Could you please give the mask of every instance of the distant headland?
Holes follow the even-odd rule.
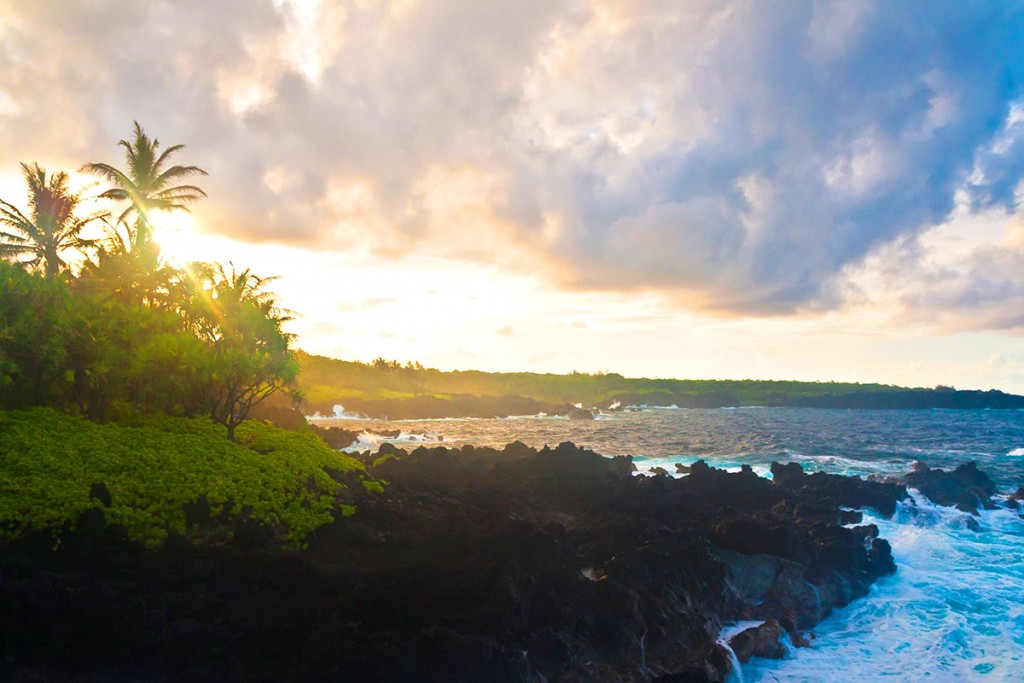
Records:
[[[952,387],[914,388],[880,384],[753,380],[703,380],[628,378],[616,373],[587,374],[494,373],[479,371],[443,371],[412,363],[402,364],[380,358],[371,363],[345,361],[299,352],[300,372],[299,383],[305,398],[305,411],[331,415],[335,405],[343,405],[347,411],[372,418],[413,419],[468,417],[500,417],[543,413],[588,419],[596,411],[622,410],[640,406],[692,408],[714,408],[756,406],[841,409],[1024,409],[1024,397],[1000,391],[958,390]]]

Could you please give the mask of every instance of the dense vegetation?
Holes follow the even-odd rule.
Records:
[[[27,209],[0,200],[0,473],[0,536],[17,536],[28,528],[53,530],[57,537],[87,511],[103,507],[107,522],[118,524],[133,538],[153,545],[172,533],[189,534],[187,509],[205,511],[204,533],[227,535],[240,519],[262,524],[282,542],[296,544],[335,512],[352,512],[336,502],[340,486],[324,469],[341,472],[362,466],[328,447],[312,433],[293,433],[243,421],[266,397],[294,395],[298,365],[283,323],[288,319],[266,287],[270,279],[219,264],[195,263],[175,269],[160,256],[156,212],[183,210],[206,194],[185,179],[206,174],[199,167],[170,164],[180,145],[163,149],[136,124],[132,138],[119,142],[125,154],[125,171],[101,162],[82,166],[111,184],[91,200],[71,191],[67,173],[49,173],[37,164],[21,164],[28,191]],[[92,200],[106,207],[88,214],[81,209]]]
[[[1024,398],[997,391],[961,391],[948,387],[910,389],[891,385],[824,382],[737,380],[695,380],[628,378],[618,374],[583,374],[491,373],[476,371],[445,372],[415,364],[404,365],[382,359],[366,364],[299,353],[301,368],[300,385],[311,409],[329,413],[334,403],[373,415],[385,413],[392,415],[404,414],[402,406],[460,410],[467,404],[466,397],[517,397],[556,406],[581,403],[588,407],[639,404],[688,407],[773,406],[844,408],[1024,408]]]
[[[338,398],[394,398],[425,394],[445,395],[470,394],[481,396],[517,395],[552,402],[580,402],[597,405],[625,394],[689,393],[698,394],[727,391],[744,401],[776,393],[793,396],[847,393],[851,391],[887,391],[895,387],[875,384],[825,383],[775,381],[739,381],[652,379],[632,379],[615,373],[586,374],[491,373],[471,370],[446,372],[413,364],[402,365],[380,360],[370,364],[338,360],[299,353],[302,370],[301,382],[304,394],[310,403],[322,403]]]
[[[97,162],[83,166],[113,183],[97,198],[111,203],[120,216],[111,224],[111,211],[101,211],[80,218],[75,209],[84,201],[69,189],[66,173],[48,174],[37,165],[22,165],[28,188],[28,212],[23,212],[7,201],[0,204],[0,286],[0,407],[19,408],[46,406],[75,410],[92,419],[106,420],[125,408],[183,416],[207,415],[227,428],[229,440],[250,409],[274,393],[293,391],[298,367],[282,324],[288,319],[265,287],[269,279],[215,264],[197,263],[176,270],[162,259],[154,231],[154,212],[180,210],[206,194],[194,185],[176,184],[181,179],[206,173],[195,166],[169,165],[180,144],[164,150],[136,124],[133,139],[120,141],[125,152],[127,171]],[[88,227],[104,227],[104,236],[85,238]]]
[[[237,443],[228,442],[211,420],[144,416],[118,423],[98,423],[43,407],[30,410],[0,412],[0,521],[0,536],[17,536],[27,528],[59,530],[91,508],[105,505],[106,520],[123,526],[131,538],[151,544],[161,541],[171,532],[184,536],[191,532],[186,523],[186,508],[202,499],[217,524],[192,532],[209,534],[227,531],[237,519],[250,519],[273,529],[283,540],[298,544],[311,531],[330,520],[339,484],[326,473],[324,467],[341,472],[363,468],[359,462],[327,446],[312,433],[288,432],[255,422],[246,422],[239,430]]]

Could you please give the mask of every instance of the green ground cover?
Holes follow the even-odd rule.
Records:
[[[227,521],[246,516],[272,528],[284,542],[298,546],[308,533],[331,519],[330,510],[336,506],[341,486],[325,473],[324,467],[344,471],[363,468],[358,461],[330,448],[312,433],[285,431],[249,420],[238,427],[238,444],[225,440],[222,428],[209,420],[156,416],[136,417],[116,423],[98,423],[43,407],[24,411],[0,411],[0,536],[15,537],[28,528],[58,530],[90,508],[103,506],[89,495],[93,484],[102,482],[110,491],[111,505],[105,509],[107,521],[124,525],[130,537],[155,546],[171,532],[187,535],[184,506],[205,495],[215,516],[227,507]],[[352,509],[341,505],[342,512],[350,513]]]

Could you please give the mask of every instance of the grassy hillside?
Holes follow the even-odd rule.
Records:
[[[461,394],[481,396],[520,396],[548,402],[598,404],[629,394],[637,395],[730,393],[743,404],[771,397],[785,396],[789,397],[849,394],[855,392],[884,392],[900,389],[889,385],[869,384],[742,380],[694,380],[627,378],[615,373],[589,374],[490,373],[474,370],[443,372],[437,369],[371,365],[299,353],[301,366],[300,383],[309,403],[317,405],[348,397],[371,400],[406,398],[424,394],[443,397]]]
[[[341,486],[325,473],[324,467],[345,471],[363,467],[359,462],[327,446],[313,434],[289,432],[251,421],[239,427],[237,444],[224,439],[223,429],[209,420],[160,417],[137,418],[125,424],[99,423],[41,408],[23,411],[0,411],[0,535],[14,537],[28,528],[57,530],[91,508],[104,505],[90,494],[94,484],[103,484],[109,492],[110,506],[104,509],[108,522],[122,524],[132,538],[155,545],[171,532],[187,535],[185,506],[205,495],[214,517],[223,513],[225,524],[244,516],[272,528],[283,541],[298,545],[309,532],[328,521]]]
[[[443,397],[460,394],[483,396],[515,395],[555,403],[601,403],[626,394],[705,394],[711,392],[729,392],[744,402],[774,395],[793,396],[891,391],[899,387],[878,384],[824,383],[786,381],[728,380],[694,380],[627,378],[615,373],[601,374],[585,374],[491,373],[473,370],[444,372],[433,368],[383,367],[311,355],[299,352],[301,368],[300,384],[309,403],[318,404],[347,397],[366,399],[395,399],[427,394]]]
[[[466,397],[520,397],[544,404],[543,410],[575,403],[605,407],[617,400],[624,404],[677,405],[682,407],[773,406],[849,408],[1024,408],[1024,398],[999,392],[957,391],[951,388],[913,389],[881,384],[746,380],[696,380],[628,378],[618,374],[586,374],[490,373],[478,371],[443,372],[436,369],[382,362],[364,364],[299,353],[301,369],[299,380],[310,408],[328,413],[335,402],[371,414],[433,417],[448,404],[453,414],[465,414]],[[430,415],[405,414],[411,412],[430,410]]]

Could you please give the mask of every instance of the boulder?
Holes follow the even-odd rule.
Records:
[[[311,431],[332,448],[339,450],[350,446],[357,441],[361,432],[350,430],[340,427],[330,427],[324,428],[314,424],[310,424]]]
[[[248,414],[249,419],[265,421],[279,428],[291,431],[297,431],[306,427],[307,423],[306,419],[302,412],[294,408],[263,403],[253,407]]]
[[[996,506],[990,497],[996,493],[996,485],[985,473],[978,469],[977,464],[973,461],[959,466],[952,471],[927,468],[917,468],[906,476],[906,485],[918,490],[934,503],[946,506],[951,506],[972,514],[977,514],[979,507],[993,510]]]
[[[772,659],[782,659],[786,653],[785,645],[780,641],[784,631],[778,620],[771,619],[758,626],[747,629],[732,637],[729,641],[730,646],[741,663],[747,663],[751,657],[762,657]]]
[[[888,517],[892,516],[895,512],[897,502],[907,497],[906,487],[893,482],[883,482],[864,480],[859,477],[834,475],[818,472],[808,475],[797,462],[784,464],[773,462],[770,467],[774,483],[778,486],[791,490],[827,497],[840,505],[855,508],[871,508]]]

